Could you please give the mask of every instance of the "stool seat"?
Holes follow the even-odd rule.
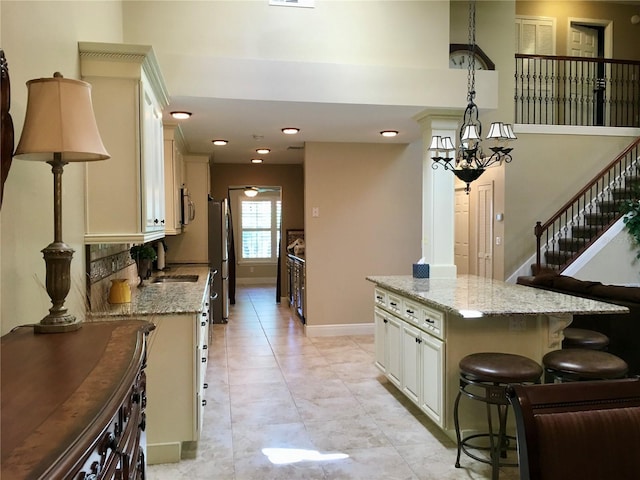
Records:
[[[625,376],[628,370],[628,366],[626,362],[620,358],[610,353],[596,350],[582,349],[564,349],[550,352],[545,355],[542,360],[544,367],[557,377],[566,378],[577,377],[577,379],[593,380],[602,379],[612,379],[621,378]]]
[[[519,355],[503,353],[484,352],[471,354],[466,356],[459,362],[459,366],[461,374],[468,378],[480,381],[505,384],[512,383],[519,383],[534,382],[538,381],[542,374],[542,368],[538,363],[526,357]]]
[[[461,452],[477,461],[490,464],[492,468],[492,480],[498,480],[500,466],[516,466],[519,464],[507,460],[507,450],[516,450],[511,441],[516,441],[515,437],[506,434],[506,428],[509,403],[506,392],[508,384],[522,384],[539,383],[543,370],[539,364],[528,358],[520,355],[490,352],[481,352],[467,355],[459,361],[459,390],[454,405],[453,413],[457,444],[457,454],[455,466],[460,467]],[[474,433],[462,437],[459,416],[459,403],[462,396],[486,404],[488,432]],[[497,432],[493,426],[492,409],[496,409],[498,424]],[[489,459],[473,452],[486,449],[489,453]],[[486,439],[490,445],[486,447]]]
[[[605,335],[599,332],[592,330],[577,328],[565,328],[563,332],[564,338],[562,345],[563,348],[584,348],[588,349],[601,350],[608,346],[609,342],[609,338]]]

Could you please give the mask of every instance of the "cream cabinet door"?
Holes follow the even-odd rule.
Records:
[[[402,348],[403,356],[401,388],[404,394],[415,403],[419,405],[420,399],[421,371],[421,345],[422,341],[421,336],[421,332],[417,329],[403,322],[402,327]]]
[[[165,226],[165,194],[164,171],[164,136],[162,120],[162,112],[158,106],[152,91],[145,80],[141,81],[142,92],[141,105],[142,127],[142,188],[144,232],[164,232]]]
[[[420,407],[438,426],[443,426],[443,396],[444,392],[443,388],[444,362],[444,343],[440,340],[426,333],[421,334],[420,350],[422,385]]]

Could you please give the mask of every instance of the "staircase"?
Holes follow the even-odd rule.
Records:
[[[557,212],[551,219],[544,223],[537,222],[534,230],[536,237],[536,263],[531,267],[534,275],[544,271],[562,272],[610,227],[623,216],[621,206],[624,201],[637,198],[640,187],[640,137],[632,143]]]

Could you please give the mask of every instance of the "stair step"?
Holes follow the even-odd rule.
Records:
[[[598,202],[598,208],[601,213],[616,213],[620,211],[620,202],[611,200],[602,200]]]
[[[591,213],[585,214],[585,221],[587,225],[594,226],[606,226],[610,224],[616,217],[616,212],[612,212],[601,212]]]
[[[589,239],[593,238],[599,233],[601,229],[597,226],[589,225],[579,225],[571,227],[572,237],[576,238]]]
[[[556,265],[560,266],[566,263],[573,258],[573,254],[571,252],[561,251],[548,251],[544,253],[545,260],[547,265]]]
[[[561,251],[570,252],[575,253],[584,248],[588,241],[586,238],[576,238],[570,237],[568,238],[562,238],[558,240],[558,246]]]
[[[631,199],[637,196],[636,191],[632,188],[618,187],[620,188],[613,188],[611,191],[611,195],[613,199],[618,200],[622,200]]]

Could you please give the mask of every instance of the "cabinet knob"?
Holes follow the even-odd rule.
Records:
[[[206,399],[204,400],[202,400],[202,405],[203,407],[206,406],[207,402]]]
[[[202,321],[201,324],[202,327],[206,326],[206,322],[204,321]]]
[[[208,345],[203,345],[203,350],[207,350],[208,349]]]
[[[165,224],[165,220],[163,220],[165,219],[161,220],[161,224]]]
[[[208,387],[208,383],[204,383],[203,386],[204,389],[207,389]]]
[[[154,224],[158,224],[159,222],[160,221],[156,218],[155,220],[154,218]]]
[[[207,362],[207,358],[206,357],[202,357],[201,360],[202,363],[206,363]]]
[[[383,320],[384,323],[388,323],[388,321],[386,318],[384,319]]]

